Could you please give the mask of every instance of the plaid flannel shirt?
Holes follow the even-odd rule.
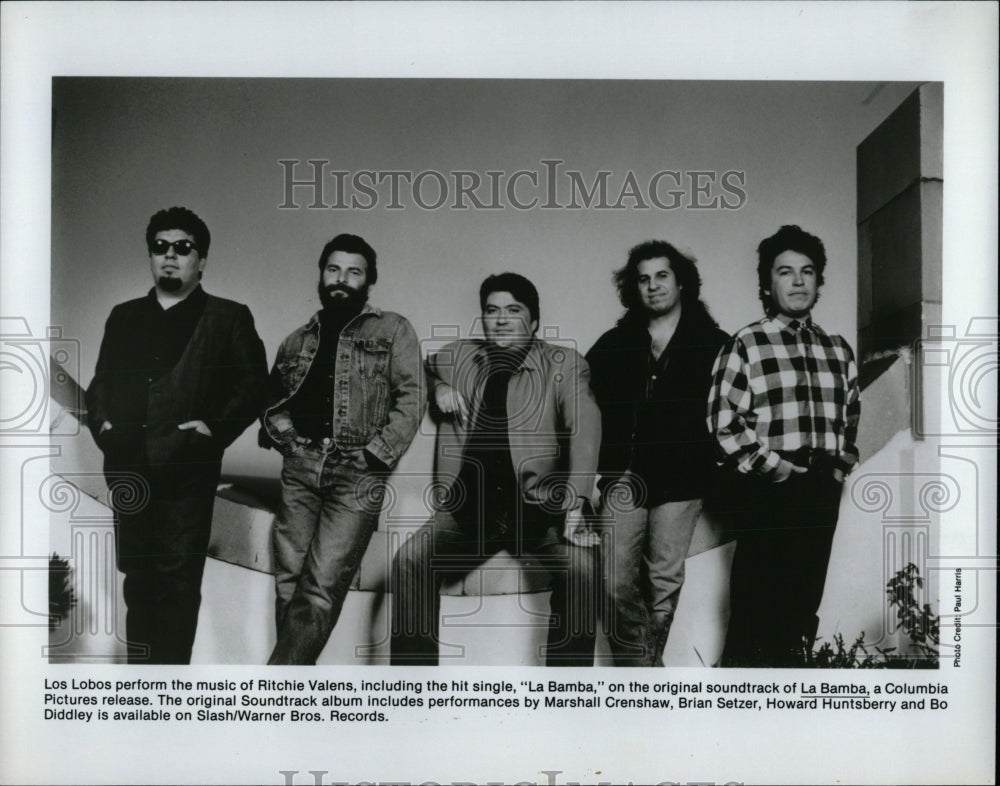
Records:
[[[709,427],[723,453],[720,463],[735,467],[741,473],[767,474],[777,467],[784,453],[790,453],[804,447],[821,450],[840,460],[846,471],[859,461],[856,439],[860,410],[860,399],[857,370],[852,349],[841,336],[829,335],[807,317],[799,321],[780,313],[743,328],[724,345],[716,359],[709,399]]]

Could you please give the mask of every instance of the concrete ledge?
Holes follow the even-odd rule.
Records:
[[[276,479],[239,477],[237,481],[227,480],[220,484],[216,499],[208,555],[216,560],[266,574],[273,574],[271,534],[277,490]],[[52,440],[61,446],[59,455],[52,458],[52,469],[102,504],[107,505],[107,488],[101,468],[102,458],[88,431],[80,426],[78,410],[67,409],[52,400],[55,424]],[[488,559],[479,567],[444,583],[440,594],[447,596],[513,595],[548,591],[548,581],[544,571],[501,551]],[[375,533],[351,584],[351,589],[372,592],[387,592],[392,557],[405,537],[423,524],[422,517],[395,515],[391,509],[383,511],[381,528]],[[715,548],[730,539],[721,523],[704,514],[696,527],[689,554],[693,556]]]

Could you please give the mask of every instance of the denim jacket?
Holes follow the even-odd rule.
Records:
[[[406,319],[395,313],[382,311],[367,303],[362,311],[343,328],[338,342],[333,412],[333,439],[337,448],[348,450],[365,449],[389,468],[394,466],[412,441],[424,411],[420,350],[414,329]],[[318,311],[307,324],[297,329],[282,342],[270,375],[268,405],[261,418],[260,444],[264,447],[274,447],[284,454],[294,452],[297,434],[286,405],[305,379],[319,346],[320,321]]]

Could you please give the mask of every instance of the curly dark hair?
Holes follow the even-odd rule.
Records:
[[[480,300],[481,310],[485,310],[487,297],[494,292],[508,292],[514,299],[527,306],[531,320],[538,322],[540,312],[538,291],[534,284],[528,279],[522,275],[510,272],[491,275],[484,280],[480,288]]]
[[[152,254],[152,244],[157,233],[175,229],[183,231],[192,236],[200,258],[207,258],[209,249],[211,236],[206,224],[198,215],[185,207],[175,206],[168,209],[160,210],[151,217],[146,229],[146,240],[148,252]]]
[[[625,266],[613,272],[613,280],[620,301],[627,311],[627,317],[636,318],[641,314],[642,308],[638,285],[638,265],[644,261],[664,257],[668,260],[672,272],[680,288],[680,297],[682,308],[702,312],[710,318],[707,307],[700,299],[702,281],[694,258],[682,253],[671,244],[661,240],[647,240],[631,248]]]
[[[818,237],[803,230],[797,225],[784,225],[773,235],[761,241],[757,249],[758,259],[757,273],[758,279],[758,296],[767,316],[773,316],[775,310],[770,293],[772,267],[777,256],[786,251],[792,251],[802,254],[810,259],[815,267],[817,288],[824,284],[824,272],[827,261],[824,245]]]
[[[323,270],[329,257],[336,251],[341,251],[362,256],[366,262],[366,285],[371,286],[376,283],[378,275],[376,262],[377,258],[375,250],[361,237],[353,234],[341,233],[336,236],[325,245],[320,255],[318,262],[319,271]]]

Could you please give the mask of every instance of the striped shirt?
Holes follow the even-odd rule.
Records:
[[[720,463],[734,467],[743,473],[767,474],[777,467],[782,457],[778,452],[789,453],[804,447],[822,450],[839,459],[847,469],[859,461],[856,440],[860,409],[858,377],[853,351],[841,336],[829,335],[807,317],[800,321],[779,313],[739,330],[721,349],[713,368],[713,384],[709,396],[709,426],[721,450]]]

